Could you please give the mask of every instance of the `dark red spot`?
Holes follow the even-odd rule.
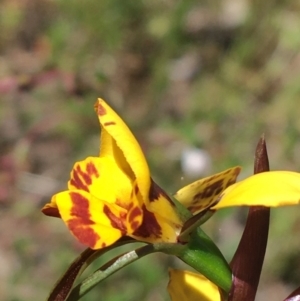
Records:
[[[103,209],[103,211],[109,219],[111,222],[111,226],[114,228],[119,229],[124,235],[126,232],[126,214],[125,216],[123,215],[119,217],[114,214],[106,204]]]
[[[151,179],[151,184],[149,192],[149,201],[152,202],[153,202],[159,199],[160,196],[162,196],[173,206],[175,206],[173,202],[164,190],[154,182],[152,178]]]
[[[161,227],[160,226],[156,219],[154,214],[146,209],[145,205],[144,204],[142,209],[143,211],[143,220],[141,225],[133,234],[138,236],[146,238],[152,236],[157,237],[161,237],[162,233]]]
[[[109,122],[105,122],[104,125],[105,126],[109,126],[117,124],[113,121]]]
[[[70,183],[78,189],[87,191],[88,193],[89,189],[88,186],[92,184],[92,176],[99,177],[99,173],[95,166],[93,162],[88,162],[86,165],[85,169],[87,170],[83,171],[80,165],[78,165],[72,170],[72,174],[71,178]]]
[[[88,185],[90,185],[92,182],[91,176],[87,173],[81,170],[81,166],[79,165],[77,165],[76,170],[81,177],[83,178],[84,182]]]
[[[97,108],[97,113],[99,116],[103,116],[107,114],[106,110],[104,106],[101,105],[103,104],[98,103]]]
[[[89,162],[86,167],[86,173],[87,171],[88,175],[93,176],[93,175],[97,178],[99,177],[99,173],[95,166],[93,162]]]
[[[59,212],[57,208],[47,207],[48,208],[44,208],[41,210],[43,214],[48,215],[46,216],[56,217],[60,218],[61,217]]]
[[[87,185],[84,184],[78,174],[78,171],[74,169],[73,168],[70,182],[70,184],[78,189],[83,190],[88,192],[89,191]]]
[[[140,208],[136,207],[134,209],[130,211],[128,219],[129,223],[135,222],[134,221],[136,218],[137,217],[141,215],[142,215],[142,210]]]
[[[88,227],[86,227],[81,223],[80,219],[75,218],[68,221],[68,226],[70,230],[79,241],[84,244],[90,247],[90,248],[94,248],[97,242],[100,238],[98,234],[94,232],[94,230]]]
[[[139,186],[138,188],[137,184],[135,184],[134,189],[135,195],[138,195],[139,191]]]

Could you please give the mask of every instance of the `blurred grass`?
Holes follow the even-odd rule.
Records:
[[[299,46],[300,7],[298,1],[240,1],[236,0],[216,1],[153,1],[91,0],[82,2],[73,0],[37,0],[15,1],[1,0],[0,5],[0,186],[0,227],[5,230],[0,239],[1,266],[0,279],[1,300],[20,301],[43,300],[51,287],[81,249],[59,221],[42,216],[38,211],[55,191],[63,190],[74,161],[98,153],[99,133],[98,123],[92,106],[98,96],[107,100],[129,124],[145,151],[154,177],[170,194],[193,179],[183,178],[179,159],[183,150],[190,146],[198,146],[208,151],[213,161],[212,173],[236,164],[243,165],[245,175],[251,175],[255,145],[263,132],[266,136],[272,169],[300,170],[299,74],[300,68]],[[294,208],[274,210],[271,229],[270,242],[258,300],[282,299],[299,281],[299,261],[295,255],[299,249],[299,212]],[[160,256],[150,256],[131,266],[88,295],[82,300],[98,300],[100,295],[107,300],[166,300],[165,286],[168,265],[179,265],[178,261]],[[217,214],[206,226],[208,232],[217,239],[229,259],[238,241],[245,215],[242,210],[229,210]],[[40,176],[28,179],[28,173]]]

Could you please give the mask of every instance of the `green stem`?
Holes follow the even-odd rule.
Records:
[[[122,268],[133,262],[134,262],[143,257],[152,253],[159,252],[163,252],[169,254],[178,255],[182,252],[183,246],[176,244],[156,243],[158,244],[150,244],[124,254],[120,255],[113,259],[108,262],[79,284],[73,289],[68,298],[67,301],[77,301],[87,293],[94,287],[99,283]]]
[[[231,287],[232,281],[232,275],[231,270],[227,262],[218,248],[214,243],[205,233],[201,228],[199,228],[192,233],[190,241],[186,246],[182,253],[178,257],[186,263],[195,269],[202,274],[211,281],[221,288],[227,295]]]
[[[133,239],[125,237],[111,246],[103,249],[97,250],[87,249],[82,252],[79,257],[75,259],[64,274],[57,282],[47,298],[47,301],[62,301],[66,300],[72,288],[75,281],[92,262],[100,256],[112,249],[120,246],[126,244],[130,243],[135,242]]]

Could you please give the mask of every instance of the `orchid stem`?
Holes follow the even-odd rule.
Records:
[[[76,286],[74,288],[68,297],[67,301],[77,301],[87,293],[100,282],[116,272],[127,265],[136,261],[149,254],[157,252],[163,252],[176,255],[179,254],[183,247],[175,244],[158,243],[156,244],[150,244],[129,252],[120,255],[111,260],[105,264],[82,282]]]

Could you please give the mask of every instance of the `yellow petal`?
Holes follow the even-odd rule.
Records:
[[[71,178],[68,184],[70,190],[58,194],[53,197],[50,203],[43,208],[44,213],[50,215],[60,216],[66,224],[69,229],[80,242],[94,249],[102,248],[111,244],[122,236],[133,233],[140,225],[143,219],[143,214],[138,197],[139,191],[136,183],[131,181],[131,179],[118,168],[115,161],[111,158],[100,158],[88,157],[88,158],[75,164],[71,174]]]
[[[149,193],[149,202],[147,206],[147,209],[152,212],[156,213],[158,215],[167,222],[178,226],[182,226],[182,223],[176,210],[175,204],[173,202],[163,189],[161,188],[151,179],[151,185]]]
[[[198,213],[209,207],[214,204],[217,200],[219,196],[225,188],[235,183],[237,177],[240,172],[241,168],[239,167],[235,167],[226,170],[217,174],[199,180],[191,184],[184,187],[173,196],[194,214]]]
[[[150,186],[150,174],[148,166],[140,146],[127,126],[123,121],[102,99],[98,99],[97,104],[96,102],[95,107],[102,129],[100,157],[111,155],[115,158],[122,169],[128,171],[126,164],[127,162],[135,176],[141,194],[144,200],[147,201],[148,193]],[[125,157],[126,162],[123,161]]]
[[[140,241],[151,243],[168,242],[173,243],[177,242],[177,237],[180,231],[181,227],[173,224],[161,217],[159,214],[148,211],[144,204],[143,209],[143,219],[142,223],[136,231],[130,236]]]
[[[137,216],[136,211],[134,215],[134,223],[128,223],[128,211],[115,204],[111,204],[97,198],[85,191],[81,190],[74,190],[59,193],[53,197],[53,200],[56,204],[62,219],[73,235],[82,243],[93,249],[99,249],[110,245],[123,236],[130,232],[134,231],[139,226],[136,222]],[[142,218],[142,212],[137,208],[139,212],[140,222]]]
[[[69,190],[83,190],[88,192],[94,196],[109,203],[116,203],[120,206],[126,209],[133,201],[137,204],[139,203],[137,199],[132,197],[133,181],[124,173],[118,167],[113,159],[109,157],[103,158],[93,157],[89,157],[84,160],[76,163],[75,164],[71,172],[71,176],[68,185]]]
[[[177,270],[170,269],[169,273],[170,275],[170,280],[168,286],[168,291],[171,297],[171,301],[220,301],[221,297],[217,286],[211,282],[206,278],[200,274],[193,273],[189,271],[185,271]]]
[[[251,206],[260,205],[268,207],[274,207],[288,205],[297,205],[300,201],[300,173],[285,171],[272,171],[256,174],[227,188],[221,195],[219,203],[211,209],[217,209],[234,206]]]

